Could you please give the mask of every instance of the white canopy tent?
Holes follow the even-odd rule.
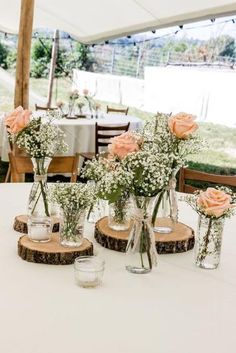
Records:
[[[236,3],[231,0],[136,0],[49,0],[0,0],[0,30],[13,33],[19,33],[15,93],[15,97],[14,102],[15,106],[21,105],[26,109],[29,104],[29,82],[30,54],[32,29],[41,28],[52,28],[66,31],[84,43],[91,43],[144,31],[176,25],[182,25],[185,23],[198,20],[203,19],[236,14]]]
[[[236,2],[231,0],[85,0],[35,0],[35,4],[33,28],[56,28],[66,31],[82,42],[89,43],[140,32],[175,25],[181,25],[185,23],[203,19],[236,14]],[[20,0],[0,0],[0,30],[14,33],[18,33],[20,14]]]

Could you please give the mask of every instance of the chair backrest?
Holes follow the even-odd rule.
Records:
[[[53,157],[48,169],[48,173],[52,174],[56,174],[63,173],[61,174],[70,173],[71,175],[71,182],[77,182],[78,171],[79,155],[77,154],[74,156],[57,156]],[[14,155],[12,152],[9,152],[9,160],[11,168],[11,182],[22,182],[22,174],[29,173],[33,173],[33,166],[30,157]]]
[[[123,109],[121,108],[114,108],[107,106],[107,113],[119,113],[127,115],[129,110],[129,109],[128,107]]]
[[[181,168],[179,178],[179,191],[181,192],[188,193],[192,193],[197,190],[202,189],[199,187],[195,187],[191,185],[186,184],[186,180],[196,181],[207,182],[210,184],[217,184],[236,187],[236,176],[230,176],[211,174],[194,170],[193,170],[186,168]]]
[[[40,106],[36,104],[35,105],[35,110],[37,111],[41,110],[46,111],[51,111],[58,110],[58,108],[56,107],[50,107]]]
[[[114,125],[108,126],[99,125],[97,122],[95,125],[95,153],[98,154],[99,152],[99,147],[107,147],[110,142],[110,139],[117,136],[121,135],[123,133],[128,131],[130,124],[129,122],[126,124],[115,126]]]

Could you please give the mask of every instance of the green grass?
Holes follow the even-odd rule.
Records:
[[[189,167],[195,169],[218,174],[236,174],[236,128],[231,128],[226,126],[203,122],[199,124],[200,126],[199,131],[201,135],[208,143],[209,149],[197,155],[189,157]],[[67,78],[62,78],[54,80],[53,99],[52,106],[59,100],[67,101],[71,86],[71,81]],[[13,108],[13,92],[3,87],[0,82],[0,111],[11,111]],[[39,95],[45,98],[47,97],[48,83],[48,79],[38,79],[30,78],[30,86],[33,91]],[[144,112],[133,107],[130,107],[129,114],[133,115],[145,120],[153,116],[155,114]],[[7,163],[0,163],[0,181],[3,181],[7,168]],[[106,111],[106,105],[114,107],[122,107],[122,105],[106,102],[100,102],[104,111]]]

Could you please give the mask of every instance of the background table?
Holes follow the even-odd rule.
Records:
[[[120,114],[104,114],[102,118],[96,119],[68,119],[64,118],[56,121],[56,122],[65,133],[65,140],[69,147],[67,155],[72,155],[78,152],[95,152],[95,122],[104,125],[119,125],[126,124],[130,121],[130,126],[129,130],[136,130],[142,127],[143,121],[136,117],[127,115],[127,116]],[[3,123],[3,114],[0,118],[0,156],[3,161],[8,161],[8,154],[9,148],[6,131],[5,127]]]
[[[104,114],[102,118],[96,119],[66,119],[58,120],[58,124],[65,133],[66,137],[66,141],[69,145],[68,156],[77,152],[95,152],[95,123],[103,125],[121,125],[126,124],[130,122],[129,130],[133,131],[138,129],[142,127],[143,121],[137,117],[121,114]]]
[[[152,273],[144,275],[129,274],[124,268],[125,258],[124,254],[102,248],[94,241],[96,253],[105,258],[106,266],[102,287],[94,289],[83,289],[74,284],[72,265],[58,266],[29,263],[17,256],[17,240],[20,235],[12,230],[14,216],[25,212],[30,184],[18,184],[0,184],[0,278],[1,282],[0,299],[0,326],[1,332],[0,351],[7,353],[79,353],[200,353],[211,353],[234,352],[236,343],[236,238],[235,234],[236,217],[227,221],[224,232],[221,262],[219,269],[212,271],[196,268],[193,264],[193,251],[180,254],[159,256],[159,263]],[[197,215],[185,203],[180,202],[180,220],[196,229]],[[86,236],[93,240],[93,227],[89,223],[84,231]]]

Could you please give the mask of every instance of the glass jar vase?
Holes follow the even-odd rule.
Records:
[[[60,228],[59,233],[61,246],[62,245],[66,247],[78,247],[82,244],[83,240],[84,225],[85,217],[85,210],[61,209],[60,214]]]
[[[116,231],[123,231],[129,229],[130,225],[130,219],[131,221],[130,214],[130,204],[129,199],[121,197],[121,198],[116,201],[117,202],[111,203],[109,205],[108,226],[112,229]]]
[[[152,225],[151,224],[151,212],[152,208],[153,198],[141,196],[134,196],[133,199],[134,206],[133,215],[134,221],[130,232],[128,241],[126,249],[126,270],[132,273],[139,274],[143,274],[148,273],[152,270],[153,266],[157,266],[157,253],[155,243],[155,238]]]
[[[178,207],[176,191],[176,171],[173,171],[167,187],[159,192],[154,203],[154,206],[152,216],[152,223],[154,226],[154,231],[160,233],[166,234],[171,233],[174,229],[175,224],[178,222]],[[158,218],[162,218],[166,225],[158,226]]]
[[[196,238],[195,249],[195,262],[196,266],[206,269],[215,269],[218,267],[220,260],[222,237],[224,222],[224,218],[214,218],[206,217],[203,215],[199,215],[198,226]]]
[[[48,197],[47,178],[47,171],[52,158],[44,157],[42,158],[32,158],[33,167],[34,171],[34,182],[31,189],[28,202],[28,236],[32,241],[39,242],[46,242],[50,241],[51,235],[51,221],[50,214]]]

